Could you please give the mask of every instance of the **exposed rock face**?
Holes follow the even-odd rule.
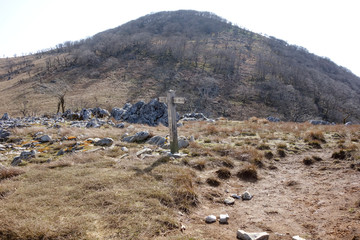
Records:
[[[160,102],[156,99],[152,99],[149,103],[145,104],[144,102],[140,101],[133,105],[127,103],[122,109],[118,108],[113,108],[111,112],[111,116],[115,118],[116,120],[120,120],[131,123],[146,124],[152,126],[156,126],[160,124],[160,123],[168,127],[168,121],[167,106],[163,103]]]

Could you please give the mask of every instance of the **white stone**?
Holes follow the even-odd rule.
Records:
[[[242,199],[243,200],[251,200],[253,196],[247,191],[246,191],[241,195]]]
[[[235,203],[235,199],[231,197],[229,197],[225,199],[224,202],[225,204],[230,205],[234,204]]]
[[[307,240],[303,238],[302,238],[297,235],[298,236],[294,236],[293,235],[292,240]]]
[[[128,152],[130,150],[126,147],[122,147],[121,150],[124,152]]]
[[[269,234],[265,232],[255,233],[248,233],[242,230],[238,230],[237,233],[237,238],[241,240],[268,240],[269,238]]]
[[[152,149],[149,148],[145,148],[141,150],[136,153],[137,158],[138,157],[143,154],[148,154],[152,153]]]
[[[227,214],[220,214],[219,221],[219,222],[224,224],[228,223],[229,215]]]
[[[206,217],[205,220],[206,223],[211,223],[216,222],[216,216],[214,215],[210,215]]]

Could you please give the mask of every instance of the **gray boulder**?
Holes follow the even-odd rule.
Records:
[[[313,125],[330,125],[331,123],[327,121],[321,120],[309,120],[309,124],[310,123]]]
[[[250,200],[254,197],[247,191],[245,191],[241,196],[242,200]]]
[[[179,149],[186,148],[188,147],[190,143],[186,138],[182,137],[181,136],[178,140],[178,145]]]
[[[270,116],[266,118],[268,121],[273,122],[280,122],[280,119],[275,117]]]
[[[22,161],[23,160],[28,160],[35,157],[35,153],[36,154],[34,150],[30,150],[32,151],[25,151],[21,152],[20,156],[15,157],[11,163],[12,166],[18,166]]]
[[[92,119],[86,124],[86,128],[99,128],[101,126],[97,120],[96,119]]]
[[[53,141],[52,140],[52,138],[48,135],[45,135],[38,137],[34,140],[36,140],[42,143],[49,142]]]
[[[242,230],[238,230],[237,233],[237,238],[241,240],[268,240],[269,238],[269,234],[265,232],[255,233],[248,233]]]
[[[110,116],[110,113],[105,109],[99,108],[101,107],[97,107],[92,109],[91,110],[92,113],[95,117],[102,118]]]
[[[4,113],[1,119],[0,120],[6,121],[10,120],[10,118],[8,114],[9,113]]]
[[[146,140],[150,137],[150,133],[147,131],[142,131],[137,133],[133,136],[125,137],[122,141],[131,143],[134,142],[142,142]]]
[[[163,137],[159,136],[155,136],[146,141],[147,144],[155,145],[159,146],[163,146],[165,143],[166,139]]]
[[[118,121],[122,119],[122,115],[127,111],[125,109],[117,108],[113,108],[111,112],[111,116],[115,118],[114,119]]]
[[[205,218],[205,222],[208,223],[212,223],[216,222],[216,216],[214,215],[209,215]]]
[[[117,108],[113,108],[111,112],[113,117],[117,120],[121,120],[129,123],[146,124],[152,126],[156,126],[160,124],[160,123],[166,126],[168,126],[167,108],[166,104],[159,102],[156,98],[147,103],[147,104],[141,101],[136,103],[137,104],[132,105],[128,103],[121,109]],[[178,120],[179,118],[178,114],[177,116]]]
[[[97,146],[103,146],[110,147],[114,142],[112,138],[104,138],[102,139],[101,139],[95,142],[94,145]]]
[[[5,141],[7,141],[8,137],[10,136],[10,132],[7,131],[3,129],[0,129],[0,142]]]
[[[84,121],[91,119],[92,113],[89,109],[85,109],[85,108],[81,110],[80,113],[80,119],[82,120],[86,120]]]

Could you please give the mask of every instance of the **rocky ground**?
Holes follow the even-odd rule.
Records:
[[[285,123],[253,118],[243,122],[229,121],[222,119],[215,121],[183,121],[179,129],[181,151],[177,157],[168,154],[168,129],[161,125],[154,127],[118,121],[106,113],[102,118],[90,118],[86,120],[69,120],[63,117],[14,119],[4,114],[0,123],[0,175],[0,239],[236,239],[238,229],[255,233],[266,232],[270,239],[345,239],[354,240],[360,238],[360,156],[359,152],[360,128],[356,125],[312,125],[308,123]],[[216,222],[206,223],[205,218],[210,215],[216,216]],[[219,222],[219,216],[228,214],[224,224]],[[250,194],[244,201],[241,196],[246,192]],[[126,201],[132,202],[130,206],[123,206]],[[195,120],[196,116],[188,116],[188,120]]]

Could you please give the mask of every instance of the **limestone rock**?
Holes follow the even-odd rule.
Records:
[[[186,138],[182,137],[181,136],[178,140],[178,145],[179,149],[188,147],[190,143],[189,142]]]
[[[206,223],[211,223],[216,222],[216,216],[214,215],[210,215],[206,217],[205,220]]]
[[[268,121],[273,122],[280,122],[280,119],[275,117],[270,116],[266,118]]]
[[[80,119],[82,120],[86,120],[84,121],[91,119],[92,114],[91,110],[87,109],[86,110],[85,108],[81,110],[80,113]]]
[[[321,120],[309,120],[309,124],[310,123],[313,125],[330,125],[331,123],[327,121]]]
[[[142,155],[143,154],[148,154],[152,153],[152,149],[148,148],[145,148],[141,150],[136,153],[137,158],[138,157]]]
[[[126,147],[121,147],[121,150],[124,152],[129,152],[129,149]]]
[[[226,205],[233,205],[235,203],[235,199],[231,197],[229,197],[225,199],[224,202]]]
[[[298,236],[294,236],[293,235],[292,240],[307,240]]]
[[[150,133],[147,131],[142,131],[137,133],[133,136],[131,136],[123,138],[123,141],[131,143],[134,142],[140,142],[144,141],[150,137]]]
[[[110,147],[114,142],[115,141],[111,138],[105,138],[101,139],[95,142],[94,145],[97,146],[103,146]]]
[[[269,238],[269,234],[265,232],[255,233],[248,233],[242,230],[238,230],[237,233],[237,238],[241,240],[268,240]]]
[[[227,214],[220,214],[219,218],[219,222],[223,224],[224,224],[228,223],[229,215]]]
[[[4,113],[1,119],[0,120],[6,121],[10,120],[10,118],[8,114],[9,113]]]
[[[35,138],[37,139],[36,140],[42,143],[51,142],[52,140],[52,138],[48,135],[44,135],[40,137]]]
[[[2,141],[6,141],[10,135],[10,132],[7,131],[3,129],[0,129],[0,143]]]
[[[253,196],[247,191],[245,191],[241,196],[242,200],[251,200]]]
[[[146,141],[147,144],[155,145],[159,146],[163,146],[165,144],[166,140],[164,137],[159,136],[155,136]]]

